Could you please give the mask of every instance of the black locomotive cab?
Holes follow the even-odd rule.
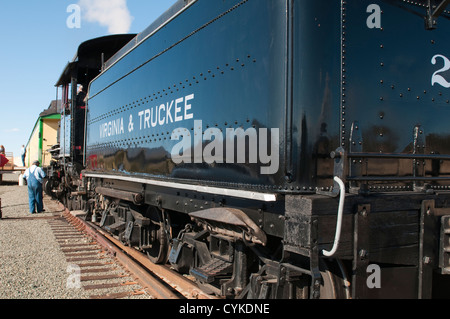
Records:
[[[71,204],[72,192],[75,192],[80,183],[80,173],[84,167],[85,125],[88,83],[101,72],[105,60],[110,58],[135,36],[134,34],[108,36],[90,40],[81,44],[73,60],[67,64],[56,84],[57,91],[61,96],[62,105],[61,118],[57,140],[58,144],[53,146],[51,151],[52,161],[47,170],[48,177],[45,182],[44,189],[48,195],[63,200],[65,204]]]

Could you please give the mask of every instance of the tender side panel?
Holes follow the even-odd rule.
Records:
[[[271,190],[284,183],[283,162],[286,77],[286,4],[278,1],[211,1],[199,0],[106,71],[90,85],[88,122],[87,165],[90,169],[144,174],[166,178],[197,180],[223,184],[238,183]]]

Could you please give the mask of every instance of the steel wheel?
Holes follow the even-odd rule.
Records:
[[[340,269],[336,262],[327,262],[329,263],[321,262],[321,272],[323,283],[320,288],[320,299],[350,299],[350,292],[348,286],[346,285],[345,274],[342,274],[343,269]]]

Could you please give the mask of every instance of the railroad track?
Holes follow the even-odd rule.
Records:
[[[146,291],[138,282],[134,280],[133,276],[122,267],[118,266],[113,256],[108,253],[99,243],[90,237],[79,227],[70,222],[62,216],[48,221],[61,250],[65,255],[68,266],[67,270],[68,274],[67,284],[67,288],[82,289],[86,290],[90,295],[90,299],[106,299],[129,298],[140,295],[146,295]]]
[[[123,244],[94,224],[81,219],[85,213],[81,211],[69,211],[65,208],[61,218],[49,220],[57,240],[69,263],[73,263],[76,273],[72,274],[74,279],[79,279],[83,289],[106,289],[105,293],[90,296],[94,299],[135,298],[140,298],[163,299],[218,299],[215,297],[204,293],[194,282],[175,272],[166,266],[153,264],[147,256],[138,251]],[[89,282],[98,282],[115,279],[119,281],[113,284],[95,283],[85,284]],[[117,289],[124,286],[125,291],[113,293],[107,291],[111,288]],[[109,274],[99,274],[105,271]]]

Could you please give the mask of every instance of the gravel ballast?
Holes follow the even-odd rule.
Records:
[[[26,186],[18,186],[18,174],[3,174],[3,182],[0,186],[1,209],[3,217],[0,221],[0,299],[88,299],[93,295],[104,293],[96,291],[90,291],[68,284],[71,274],[70,265],[56,240],[49,222],[51,217],[62,213],[61,208],[58,203],[47,197],[44,198],[44,212],[37,215],[30,215],[28,207],[28,194]],[[150,298],[147,293],[133,298]],[[37,217],[32,219],[26,217]]]

